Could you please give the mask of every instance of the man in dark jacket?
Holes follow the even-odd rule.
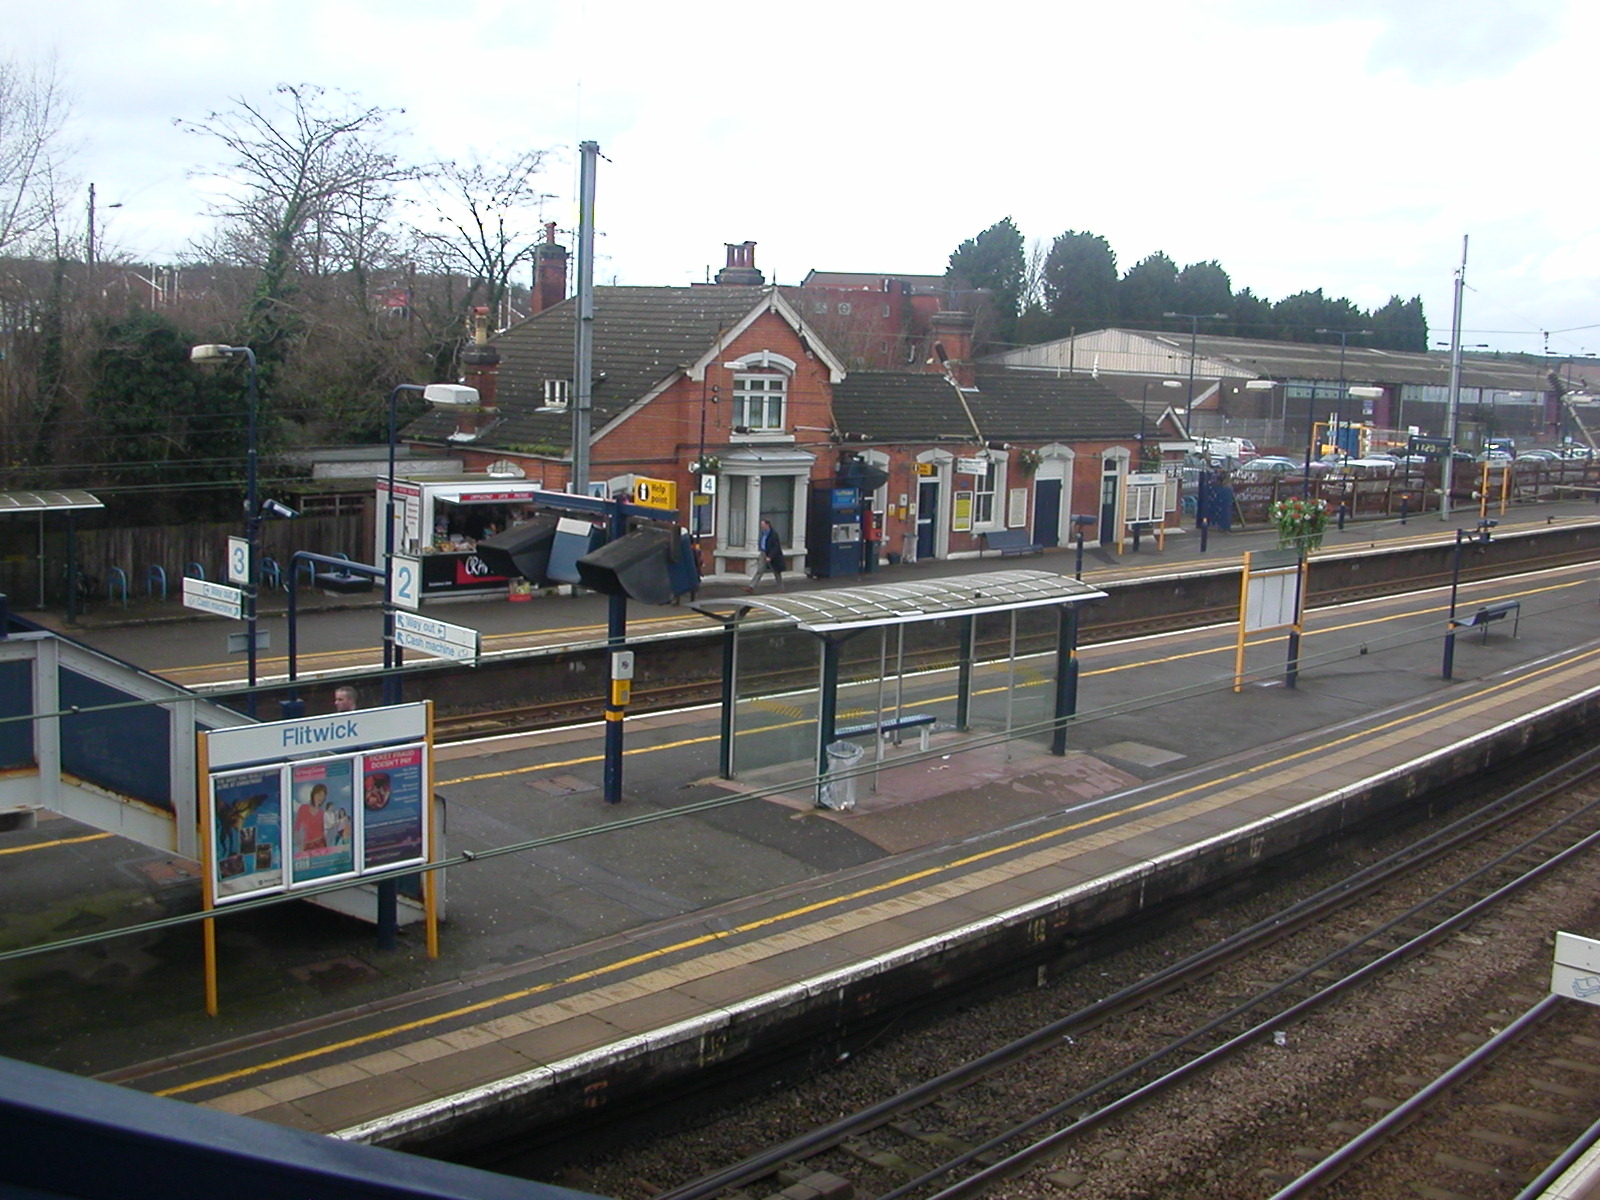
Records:
[[[761,519],[758,540],[758,555],[756,561],[756,571],[751,584],[746,590],[753,593],[768,570],[774,573],[778,592],[783,590],[783,574],[788,566],[779,535],[768,520]]]

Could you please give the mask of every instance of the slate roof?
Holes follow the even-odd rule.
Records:
[[[974,419],[985,440],[1024,441],[1087,441],[1137,437],[1140,427],[1139,411],[1102,384],[1086,375],[1056,375],[978,365],[976,372],[977,389],[960,394],[942,374],[930,372],[855,371],[834,387],[834,417],[838,430],[877,442],[934,441],[942,437],[972,440]],[[961,403],[963,396],[972,415],[970,420]]]
[[[596,287],[593,349],[592,428],[595,432],[712,347],[720,331],[733,327],[765,299],[768,288],[720,285],[685,287]],[[501,419],[471,444],[487,447],[546,443],[566,449],[570,445],[571,413],[540,413],[533,411],[544,403],[544,381],[573,379],[576,301],[571,298],[520,323],[492,340],[501,357],[497,393]],[[425,441],[446,441],[456,425],[452,415],[434,410],[406,427],[405,437]]]

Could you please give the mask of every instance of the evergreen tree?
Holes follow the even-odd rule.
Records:
[[[957,290],[986,289],[991,293],[997,320],[996,339],[1009,343],[1014,337],[1022,302],[1026,262],[1023,237],[1009,215],[972,238],[962,242],[950,256],[946,279]]]
[[[1126,325],[1139,328],[1159,329],[1166,328],[1161,314],[1179,308],[1179,274],[1175,262],[1164,253],[1159,251],[1141,260],[1122,277],[1117,290],[1117,305],[1120,321]]]
[[[1046,308],[1058,327],[1083,331],[1108,327],[1117,319],[1117,292],[1118,279],[1115,254],[1104,237],[1087,232],[1067,231],[1054,239],[1042,271],[1042,285]]]

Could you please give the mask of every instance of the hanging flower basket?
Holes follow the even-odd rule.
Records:
[[[1328,511],[1323,501],[1293,497],[1276,501],[1271,507],[1271,520],[1278,533],[1280,548],[1309,552],[1321,546],[1327,529]]]
[[[691,472],[700,475],[716,475],[720,473],[721,466],[719,458],[714,455],[707,455],[690,465]]]
[[[1042,455],[1037,449],[1023,449],[1017,455],[1017,465],[1024,475],[1031,476],[1035,473],[1042,462]]]

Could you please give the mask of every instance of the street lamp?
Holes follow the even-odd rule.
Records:
[[[393,576],[398,398],[405,393],[419,393],[431,404],[446,408],[475,409],[481,400],[477,388],[462,385],[441,383],[422,385],[402,383],[392,388],[387,401],[387,479],[384,550],[383,637],[383,701],[387,706],[401,702],[402,683],[397,669],[401,666],[401,651],[394,639]]]
[[[1145,433],[1147,413],[1148,391],[1152,381],[1144,380],[1140,410],[1141,424],[1139,436],[1140,458],[1140,471],[1145,469]],[[1169,379],[1160,381],[1163,388],[1175,389],[1181,387],[1182,381]]]
[[[257,602],[258,562],[257,543],[260,523],[263,517],[258,498],[257,445],[258,371],[256,355],[250,347],[218,344],[205,344],[192,347],[189,360],[201,364],[215,364],[242,359],[247,363],[248,395],[246,527],[247,556],[246,579],[243,594],[244,617],[247,628],[247,713],[254,718],[256,714],[257,650]]]
[[[1193,314],[1173,312],[1163,312],[1163,318],[1186,319],[1191,322],[1191,344],[1189,360],[1187,398],[1185,416],[1185,436],[1192,439],[1195,368],[1198,321],[1202,319],[1227,320],[1227,313]],[[1201,533],[1201,550],[1205,551],[1208,520],[1206,511],[1208,486],[1207,471],[1202,469],[1197,497],[1197,527]]]
[[[1333,442],[1337,450],[1345,449],[1340,437],[1340,428],[1344,423],[1345,401],[1345,362],[1348,336],[1373,336],[1373,330],[1359,330],[1351,331],[1321,328],[1314,331],[1319,335],[1337,335],[1340,339],[1339,384]]]

